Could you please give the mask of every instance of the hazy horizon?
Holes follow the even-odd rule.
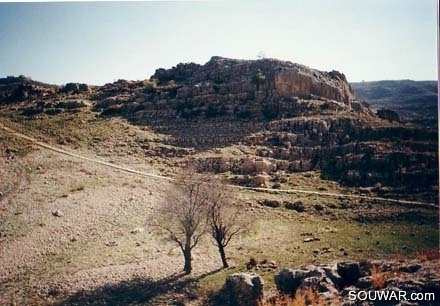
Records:
[[[256,59],[261,52],[267,57],[299,63],[323,71],[337,70],[345,74],[349,82],[411,79],[418,81],[437,80],[437,42],[436,0],[351,1],[347,0],[324,1],[312,0],[308,1],[234,2],[229,1],[195,2],[101,2],[37,3],[0,3],[0,77],[24,75],[41,82],[60,85],[69,82],[76,82],[100,85],[121,79],[134,80],[148,79],[159,68],[170,68],[181,62],[193,62],[203,65],[213,56],[219,56],[242,59]]]

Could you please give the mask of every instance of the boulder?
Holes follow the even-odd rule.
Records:
[[[263,290],[264,280],[258,275],[254,273],[235,273],[227,277],[224,289],[229,297],[229,304],[239,306],[255,306],[259,305],[259,301],[263,298]]]
[[[269,181],[270,177],[267,175],[257,175],[253,178],[252,183],[252,185],[255,187],[267,187],[267,185]]]
[[[90,90],[89,86],[87,84],[73,83],[67,83],[62,87],[61,92],[68,93],[76,93],[85,92],[89,92]]]
[[[306,271],[300,270],[296,270],[284,268],[275,275],[274,279],[277,289],[281,292],[285,294],[294,294],[301,284],[302,281],[305,277]]]
[[[272,163],[264,159],[262,160],[256,160],[255,163],[255,172],[260,174],[263,173],[268,173],[272,172],[273,168]]]
[[[56,217],[63,217],[64,215],[62,211],[58,210],[54,210],[53,212],[52,210],[52,215]]]
[[[314,284],[318,282],[326,276],[325,271],[321,268],[312,265],[303,269],[293,270],[294,269],[283,268],[276,274],[274,278],[277,289],[281,292],[287,294],[294,294],[298,288],[304,283],[304,286]],[[304,282],[307,279],[305,283]]]
[[[250,174],[255,172],[255,161],[248,158],[241,160],[240,170],[241,174]]]
[[[417,263],[411,263],[407,265],[403,265],[399,268],[399,272],[400,271],[408,273],[414,273],[416,272],[422,267],[421,264]]]
[[[366,277],[359,278],[356,284],[356,288],[357,287],[361,289],[364,289],[371,288],[373,283],[373,277],[371,276],[364,276]]]
[[[360,266],[358,262],[341,262],[337,264],[337,271],[338,273],[341,277],[343,281],[344,286],[355,285],[359,278],[360,278],[361,274]]]

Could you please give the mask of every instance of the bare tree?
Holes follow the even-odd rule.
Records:
[[[192,270],[192,258],[191,253],[193,249],[199,242],[201,237],[206,231],[206,218],[207,198],[205,181],[203,176],[196,175],[195,171],[188,169],[178,179],[176,183],[170,191],[164,204],[160,210],[156,225],[167,233],[169,239],[177,244],[183,253],[184,259],[184,269],[185,273],[190,274]]]
[[[225,184],[215,179],[211,178],[209,183],[208,194],[208,205],[207,216],[210,233],[215,242],[221,257],[222,262],[224,269],[229,267],[225,253],[225,249],[233,237],[242,232],[250,223],[250,219],[246,222],[240,218],[239,209],[234,204],[234,193],[232,189]]]
[[[220,254],[224,269],[228,266],[225,250],[232,238],[243,231],[250,222],[245,222],[240,219],[239,211],[237,207],[233,205],[235,196],[233,190],[221,181],[217,179],[212,175],[201,175],[196,172],[194,167],[187,167],[181,174],[170,190],[156,218],[155,225],[165,232],[170,240],[178,245],[182,252],[184,257],[184,270],[188,275],[192,270],[192,260],[191,253],[194,247],[196,247],[203,235],[208,231],[213,238]]]

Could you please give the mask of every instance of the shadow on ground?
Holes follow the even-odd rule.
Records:
[[[210,272],[194,277],[190,277],[183,273],[173,274],[165,278],[158,280],[153,280],[141,278],[136,278],[129,281],[125,281],[112,285],[106,285],[91,291],[79,291],[73,295],[54,305],[115,305],[149,305],[154,302],[161,303],[156,300],[162,296],[167,295],[167,305],[184,305],[177,300],[170,300],[169,293],[183,300],[193,299],[198,298],[192,294],[190,289],[198,280],[221,271],[221,269],[217,269]]]

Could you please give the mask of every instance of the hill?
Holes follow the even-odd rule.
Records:
[[[266,291],[275,288],[274,274],[278,268],[333,263],[337,261],[390,260],[407,262],[409,258],[428,261],[427,254],[438,254],[438,131],[435,127],[380,118],[367,103],[359,102],[343,73],[319,71],[302,65],[274,59],[252,61],[213,57],[206,64],[182,63],[168,69],[160,68],[148,79],[141,81],[120,80],[101,86],[71,83],[60,86],[45,84],[23,77],[0,78],[0,304],[47,305],[208,305],[231,273],[251,270],[264,276]],[[212,173],[232,186],[241,217],[254,221],[247,231],[229,244],[226,252],[232,268],[223,270],[216,250],[207,238],[194,251],[194,274],[181,276],[182,257],[179,249],[154,231],[145,221],[155,216],[173,188],[172,180],[189,162],[201,173]],[[425,277],[435,264],[428,263],[421,270]],[[436,277],[428,288],[439,288]]]
[[[359,82],[357,83],[350,83],[358,99],[368,102],[373,109],[390,109],[396,111],[400,116],[402,120],[429,126],[437,126],[438,90],[436,81],[388,80],[390,81]]]

